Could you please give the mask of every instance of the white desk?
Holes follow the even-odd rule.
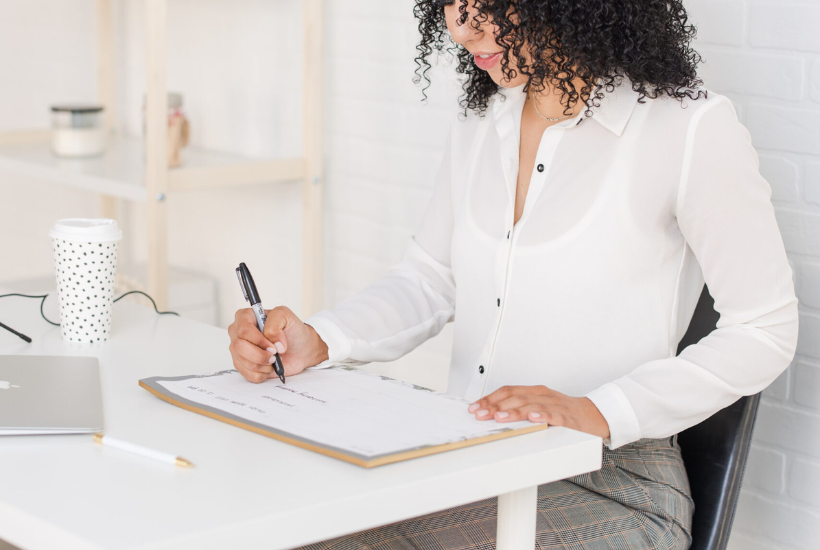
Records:
[[[100,361],[107,434],[181,455],[196,464],[194,469],[182,469],[94,444],[90,435],[0,437],[0,538],[27,550],[114,549],[285,549],[499,495],[499,549],[533,549],[536,486],[600,468],[601,438],[558,428],[368,470],[248,432],[166,404],[136,385],[138,379],[156,375],[177,375],[212,372],[231,366],[227,331],[172,316],[158,316],[150,309],[121,302],[114,305],[112,339],[100,346],[63,343],[59,330],[40,319],[38,300],[15,298],[0,299],[0,320],[35,339],[31,345],[0,329],[0,354],[93,355]]]

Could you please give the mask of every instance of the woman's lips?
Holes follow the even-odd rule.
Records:
[[[485,57],[481,57],[481,55],[489,55],[487,54],[474,54],[474,61],[476,65],[481,69],[486,71],[491,69],[498,63],[502,56],[503,52],[499,52]]]

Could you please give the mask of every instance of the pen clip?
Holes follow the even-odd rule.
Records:
[[[247,282],[246,282],[243,274],[241,268],[236,268],[237,277],[245,299],[248,302],[250,302],[250,299],[247,286]]]

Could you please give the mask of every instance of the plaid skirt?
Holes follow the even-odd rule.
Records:
[[[594,472],[539,486],[535,550],[687,550],[691,544],[691,529],[694,507],[677,437],[660,439],[642,439],[614,450],[603,449],[602,469]],[[496,541],[497,497],[472,503],[302,547],[303,550],[494,550]]]

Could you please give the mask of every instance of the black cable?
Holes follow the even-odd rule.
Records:
[[[46,317],[43,309],[45,300],[50,295],[30,295],[15,293],[10,294],[0,295],[0,298],[15,296],[30,298],[41,298],[40,311],[41,315],[45,321],[54,326],[60,326],[60,324],[53,322]]]
[[[0,295],[0,298],[16,296],[19,297],[41,299],[40,306],[40,312],[43,319],[50,324],[54,326],[60,326],[60,324],[52,321],[47,318],[44,313],[44,303],[49,294],[43,295],[29,295],[17,293]],[[168,311],[160,312],[153,298],[146,293],[138,290],[134,290],[125,293],[112,301],[113,304],[130,294],[141,294],[148,298],[151,302],[157,314],[163,315],[170,314],[179,316],[177,312]],[[0,322],[0,327],[9,331],[27,342],[31,343],[31,338]]]
[[[161,315],[170,314],[179,316],[179,314],[175,312],[169,311],[160,312],[157,307],[156,303],[152,297],[146,293],[138,290],[133,290],[123,294],[117,298],[113,300],[114,303],[120,300],[126,296],[130,294],[134,294],[135,293],[143,295],[148,298],[151,302],[156,312]]]

